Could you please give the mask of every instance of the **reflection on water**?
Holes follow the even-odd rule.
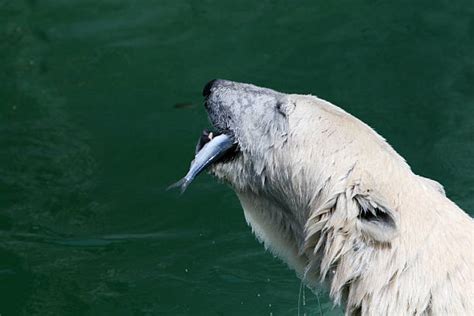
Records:
[[[344,1],[336,3],[299,2],[299,7],[288,1],[171,1],[149,2],[111,1],[7,1],[0,2],[0,189],[0,313],[7,315],[101,315],[105,314],[174,315],[340,315],[342,311],[333,308],[326,295],[299,295],[300,282],[289,269],[262,249],[246,227],[237,199],[228,188],[203,175],[183,197],[163,190],[185,172],[192,158],[195,138],[207,125],[200,92],[204,83],[215,77],[255,83],[289,92],[313,93],[336,103],[370,124],[390,141],[418,173],[443,182],[450,197],[467,210],[474,211],[474,173],[471,162],[473,156],[474,96],[472,92],[474,73],[472,54],[474,43],[473,3],[466,1],[454,3],[416,2]]]

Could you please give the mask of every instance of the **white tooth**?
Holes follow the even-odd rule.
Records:
[[[211,131],[208,136],[209,140],[212,140],[213,138],[213,134]]]

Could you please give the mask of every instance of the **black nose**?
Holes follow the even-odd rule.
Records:
[[[211,89],[214,84],[217,80],[218,79],[214,79],[214,80],[209,81],[205,86],[202,92],[202,94],[204,97],[208,97],[210,95],[211,91]]]

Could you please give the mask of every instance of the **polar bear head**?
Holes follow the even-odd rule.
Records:
[[[238,151],[234,157],[221,164],[216,164],[212,171],[218,177],[225,180],[238,190],[245,190],[249,189],[259,192],[266,187],[268,187],[269,173],[281,173],[287,158],[282,155],[288,148],[287,144],[290,132],[289,117],[295,108],[290,98],[286,95],[270,89],[262,88],[249,84],[245,84],[222,80],[215,80],[208,84],[204,92],[206,99],[205,104],[212,124],[219,132],[231,135],[238,144]]]

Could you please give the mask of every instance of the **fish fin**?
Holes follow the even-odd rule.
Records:
[[[167,191],[175,188],[180,187],[180,193],[183,194],[187,188],[190,182],[186,177],[183,177],[183,178],[167,187]]]

